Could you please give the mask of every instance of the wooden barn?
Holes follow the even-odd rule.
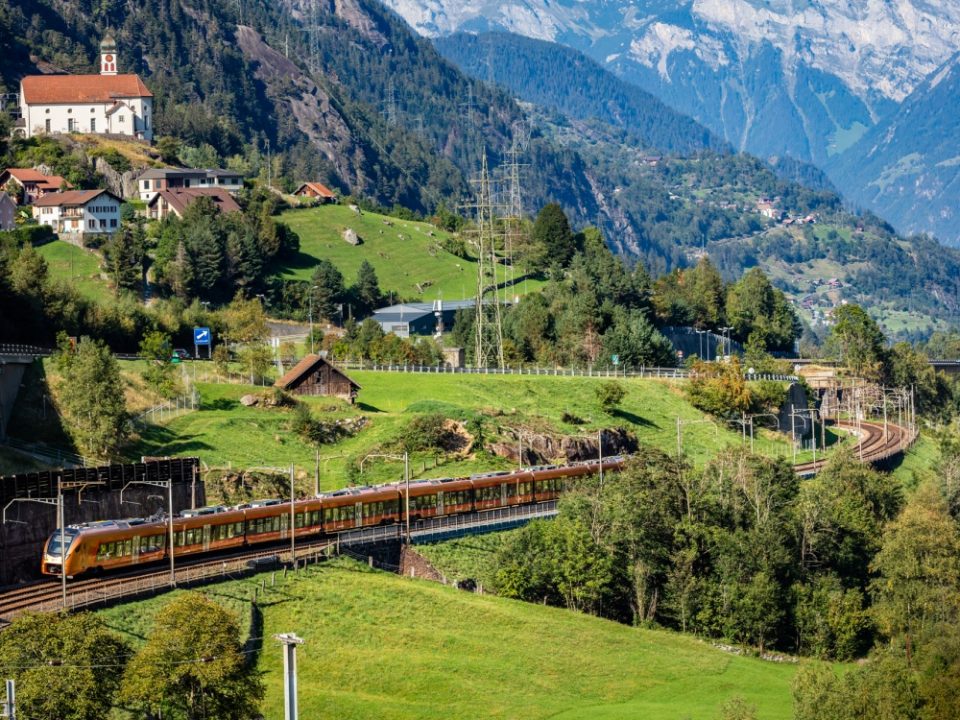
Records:
[[[317,395],[337,397],[354,402],[360,386],[327,360],[315,354],[309,354],[275,382],[275,386],[297,395]]]

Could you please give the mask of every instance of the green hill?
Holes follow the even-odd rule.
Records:
[[[467,593],[452,588],[369,570],[364,565],[337,562],[271,582],[269,576],[260,597],[264,639],[258,662],[268,688],[263,711],[268,720],[284,717],[281,648],[268,638],[291,631],[306,640],[298,649],[299,716],[312,719],[547,718],[622,718],[714,720],[722,703],[737,694],[758,707],[758,717],[771,720],[792,717],[790,685],[798,665],[773,663],[726,653],[698,640],[668,632],[637,629],[569,611]],[[114,628],[127,631],[135,642],[148,631],[152,617],[169,595],[105,610],[102,617]],[[207,592],[236,611],[238,599],[251,597],[260,577],[213,586]]]
[[[78,290],[85,298],[96,301],[109,301],[114,295],[107,280],[100,275],[100,257],[91,250],[83,249],[62,240],[55,240],[35,248],[37,252],[47,261],[50,277],[60,280]]]
[[[634,433],[642,444],[674,452],[676,447],[676,419],[683,419],[683,451],[698,465],[705,462],[720,450],[743,442],[740,429],[715,426],[685,400],[679,383],[665,380],[620,379],[628,393],[613,416],[601,412],[594,390],[603,380],[596,378],[525,376],[442,375],[349,371],[350,376],[362,386],[356,406],[323,397],[304,398],[317,418],[328,422],[363,414],[369,422],[358,434],[322,448],[321,485],[325,490],[343,487],[349,479],[348,468],[370,452],[391,452],[415,415],[436,412],[457,419],[481,418],[485,443],[497,440],[513,442],[509,429],[595,437],[598,428],[624,427]],[[210,467],[247,468],[253,466],[288,467],[293,462],[302,476],[303,490],[311,490],[317,451],[289,430],[291,410],[242,406],[240,398],[263,388],[202,381],[213,370],[201,362],[199,389],[202,397],[202,408],[143,431],[140,441],[126,453],[132,458],[147,455],[198,455]],[[509,468],[510,461],[484,452],[446,458],[440,468],[435,468],[436,455],[431,451],[414,453],[410,468],[416,477],[433,477]],[[367,483],[401,479],[401,463],[380,461],[366,464],[364,475],[354,479]],[[791,447],[784,436],[757,429],[756,451],[770,455],[791,456]],[[798,454],[798,459],[810,459],[810,452]]]
[[[331,261],[341,271],[348,285],[355,279],[360,265],[365,259],[375,268],[382,291],[404,299],[416,298],[427,301],[440,298],[450,300],[475,297],[477,265],[473,258],[461,258],[444,249],[444,244],[450,240],[450,234],[427,223],[403,220],[368,212],[357,213],[346,206],[330,205],[307,209],[289,210],[279,217],[300,236],[300,252],[295,258],[276,268],[276,273],[286,279],[309,280],[319,259]],[[518,272],[514,294],[523,294],[540,289],[542,281],[523,278]],[[342,233],[348,229],[355,230],[362,243],[354,247],[343,240]],[[508,279],[507,267],[500,265],[497,269],[497,280],[502,283]]]

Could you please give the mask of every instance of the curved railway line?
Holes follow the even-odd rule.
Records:
[[[66,607],[74,609],[165,591],[171,588],[169,567],[155,564],[151,567],[142,567],[112,573],[107,577],[94,577],[75,580],[69,583]],[[293,564],[289,543],[282,541],[272,545],[232,550],[208,557],[188,558],[178,561],[176,571],[176,586],[184,586],[246,573],[260,565]],[[907,448],[915,438],[914,433],[897,425],[867,422],[838,421],[834,426],[860,436],[853,452],[865,462],[878,462],[894,456]],[[63,608],[62,587],[58,580],[41,580],[0,591],[0,626],[6,625],[17,614],[27,611],[55,611]],[[296,563],[318,561],[338,542],[325,538],[297,542]],[[828,460],[823,459],[795,465],[796,472],[804,477],[815,474]]]

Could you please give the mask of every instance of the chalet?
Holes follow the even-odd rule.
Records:
[[[224,188],[211,188],[195,188],[168,190],[163,190],[155,194],[151,200],[147,203],[146,216],[152,219],[161,220],[171,214],[179,218],[183,216],[184,211],[199,198],[204,197],[209,198],[220,212],[225,213],[240,212],[241,208],[233,197]]]
[[[106,190],[74,190],[48,194],[36,201],[33,206],[33,217],[41,224],[51,226],[56,233],[81,238],[86,234],[111,234],[119,230],[121,201],[116,195]]]
[[[28,137],[40,134],[75,133],[105,134],[128,136],[150,142],[153,137],[152,111],[153,96],[138,76],[131,74],[119,74],[115,42],[108,36],[100,45],[100,75],[35,75],[23,77],[20,84],[20,105],[23,133]]]
[[[298,395],[317,395],[338,397],[354,403],[360,386],[328,361],[316,354],[309,354],[282,377],[275,382],[276,387]]]
[[[8,193],[12,192],[16,194],[21,204],[28,205],[32,204],[38,199],[49,193],[57,192],[63,189],[72,190],[73,186],[60,176],[46,175],[34,169],[22,168],[9,168],[0,173],[0,189]]]
[[[15,229],[16,224],[17,204],[11,196],[4,192],[0,192],[0,231],[6,231]]]
[[[337,198],[334,192],[321,183],[311,182],[301,184],[293,194],[298,197],[311,198],[316,199],[323,203],[336,202]]]
[[[234,171],[217,169],[152,168],[147,170],[137,178],[139,198],[145,202],[150,202],[157,193],[163,190],[175,190],[199,188],[221,188],[230,193],[236,193],[244,187],[241,174]]]

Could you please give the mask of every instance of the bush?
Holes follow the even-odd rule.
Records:
[[[609,381],[598,386],[595,391],[599,403],[605,413],[612,414],[623,399],[626,393],[626,391],[620,383],[615,381]]]
[[[16,246],[20,247],[30,244],[35,246],[39,246],[55,240],[55,235],[51,227],[47,225],[25,225],[12,230],[0,233],[7,239],[12,239]]]
[[[448,426],[448,419],[441,413],[432,413],[414,417],[403,432],[399,440],[401,447],[408,452],[423,450],[429,450],[450,451],[459,448],[461,437]]]

